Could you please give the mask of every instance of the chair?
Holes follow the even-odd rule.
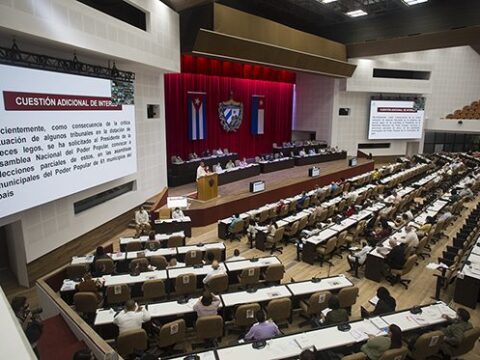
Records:
[[[76,264],[72,265],[69,265],[66,269],[67,277],[70,279],[79,279],[83,277],[88,271],[87,266],[84,264]]]
[[[281,226],[281,228],[276,229],[274,236],[267,235],[266,242],[269,244],[271,244],[270,249],[270,253],[272,254],[276,251],[280,253],[282,253],[283,247],[278,247],[277,244],[279,244],[282,240],[285,232],[285,228]]]
[[[142,299],[143,301],[154,300],[160,300],[164,298],[166,296],[165,285],[163,280],[158,279],[156,280],[148,280],[143,283],[142,288],[143,295]]]
[[[241,236],[237,236],[240,235],[244,230],[245,226],[245,222],[244,220],[240,220],[233,224],[233,226],[229,226],[228,231],[230,240],[232,241],[235,240],[241,240]]]
[[[186,252],[184,261],[186,266],[191,266],[203,264],[203,255],[201,251],[194,250],[190,250]]]
[[[224,293],[228,291],[229,283],[229,279],[227,274],[218,274],[210,278],[206,285],[211,292],[215,294],[219,294]]]
[[[348,310],[349,315],[351,312],[351,308],[356,302],[359,292],[359,288],[355,286],[350,287],[342,288],[337,295],[338,300],[340,305],[340,308],[344,308]]]
[[[336,248],[337,238],[338,237],[334,236],[332,237],[326,241],[325,245],[319,245],[316,250],[318,256],[320,261],[320,266],[323,266],[323,263],[326,262],[333,267],[333,263],[330,261]]]
[[[411,349],[409,356],[416,360],[423,360],[438,353],[442,344],[444,340],[444,335],[442,331],[430,331],[432,332],[425,333],[418,337]]]
[[[130,272],[144,272],[148,271],[149,262],[147,258],[137,258],[135,259],[134,259],[130,262],[129,267]]]
[[[98,307],[98,298],[96,294],[91,292],[76,292],[73,297],[73,302],[75,307],[75,311],[81,314],[84,319],[89,323],[93,323],[94,318]]]
[[[408,279],[403,279],[401,278],[402,276],[407,274],[412,270],[416,263],[418,258],[417,255],[412,255],[410,256],[409,256],[402,269],[391,269],[391,273],[394,277],[395,278],[391,281],[392,285],[399,283],[403,285],[407,290],[408,288],[408,284],[412,281]]]
[[[287,229],[285,229],[284,236],[285,240],[285,244],[286,244],[296,236],[299,230],[300,221],[296,221]]]
[[[176,277],[175,282],[175,293],[178,295],[187,295],[195,293],[197,284],[196,275],[192,273],[188,273],[186,274],[182,274]]]
[[[145,244],[145,249],[147,249],[151,251],[154,251],[160,249],[161,247],[160,241],[156,240],[152,240],[154,241],[147,241],[146,246]]]
[[[322,207],[321,208],[318,213],[317,218],[317,222],[322,222],[326,220],[327,216],[328,210]]]
[[[300,328],[301,327],[309,323],[315,326],[320,326],[319,319],[322,311],[328,307],[328,302],[332,294],[328,291],[321,291],[315,293],[311,295],[307,302],[303,301],[300,302],[301,314],[299,315],[307,319],[307,321],[300,324]]]
[[[406,357],[408,353],[408,348],[404,347],[400,347],[402,348],[392,349],[385,351],[379,359],[380,360],[404,360]]]
[[[213,249],[208,249],[205,254],[205,259],[208,259],[210,253],[213,254],[213,258],[219,262],[220,262],[224,259],[222,259],[222,253],[223,255],[222,249],[215,248]]]
[[[367,358],[365,354],[361,352],[360,353],[356,353],[345,356],[340,359],[342,360],[366,360]]]
[[[107,304],[111,304],[116,305],[122,304],[131,298],[130,289],[127,284],[119,284],[121,285],[117,285],[107,286],[106,291],[106,300]]]
[[[180,343],[184,343],[186,334],[186,325],[185,320],[179,319],[162,325],[157,336],[157,345],[160,349],[171,348]]]
[[[415,250],[415,255],[423,259],[425,259],[425,257],[430,257],[430,254],[426,252],[424,252],[428,240],[428,236],[423,236]]]
[[[474,348],[475,344],[475,342],[479,339],[480,335],[480,327],[475,327],[469,330],[468,330],[464,333],[464,337],[462,342],[458,345],[458,347],[453,349],[452,354],[453,357],[456,357],[465,354],[469,352]]]
[[[131,241],[133,242],[128,242],[125,247],[125,251],[128,252],[134,252],[141,251],[143,250],[142,243],[139,241]]]
[[[168,263],[165,257],[161,255],[157,255],[149,258],[150,259],[150,263],[151,265],[156,267],[157,270],[164,270],[167,268],[168,264]]]
[[[366,220],[363,220],[359,221],[356,227],[347,234],[346,241],[349,244],[355,242],[359,242],[358,239],[359,238],[361,233],[364,231],[366,224]]]
[[[184,238],[181,236],[171,236],[167,241],[167,248],[171,248],[183,246],[184,244]]]
[[[95,269],[94,267],[95,272],[105,274],[112,274],[115,270],[115,264],[113,260],[112,259],[102,258],[104,259],[99,259],[95,261]]]
[[[234,323],[235,327],[242,333],[248,328],[256,322],[255,313],[262,308],[260,306],[258,303],[252,303],[250,304],[244,304],[237,307],[235,311],[234,318]]]
[[[171,211],[167,206],[163,207],[158,210],[159,218],[160,219],[170,219],[171,217]]]
[[[217,342],[216,340],[222,337],[223,335],[224,322],[222,317],[219,315],[210,315],[212,316],[207,316],[197,319],[195,327],[197,336],[198,339],[204,342],[212,341],[215,347]]]
[[[341,254],[341,252],[347,248],[345,244],[346,244],[347,240],[347,234],[348,234],[347,230],[343,230],[339,235],[338,234],[336,246],[335,253],[334,255],[340,257],[338,258],[343,258],[343,256]]]
[[[240,275],[238,275],[238,280],[241,286],[246,287],[253,285],[258,284],[260,277],[260,268],[256,267],[252,267],[254,268],[249,268],[243,269]]]
[[[262,275],[262,278],[268,283],[280,283],[283,278],[285,272],[285,268],[283,264],[273,264],[268,266]]]
[[[271,319],[278,325],[284,323],[288,325],[291,321],[291,314],[292,306],[291,299],[287,298],[282,298],[280,299],[274,299],[269,302],[266,309],[267,314],[267,318]]]
[[[148,339],[145,330],[141,329],[136,329],[134,330],[126,331],[118,336],[116,343],[117,351],[123,359],[127,359],[131,355],[140,350],[146,350],[148,346],[147,342]]]

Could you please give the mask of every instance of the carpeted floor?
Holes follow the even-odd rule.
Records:
[[[85,347],[84,343],[79,341],[71,331],[60,315],[58,315],[44,321],[43,322],[44,326],[42,336],[39,343],[38,348],[40,356],[40,360],[71,360],[75,352]]]

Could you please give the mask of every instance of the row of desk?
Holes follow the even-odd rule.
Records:
[[[320,149],[324,149],[327,148],[327,143],[313,143],[309,144],[294,144],[287,146],[274,146],[273,149],[273,153],[277,153],[290,154],[290,152],[294,152],[292,153],[297,154],[303,149],[307,152],[312,149],[314,149],[317,153]]]
[[[215,242],[213,243],[209,243],[183,246],[172,248],[162,248],[152,251],[147,249],[142,251],[124,252],[119,252],[107,254],[114,262],[118,262],[132,260],[141,257],[145,257],[147,258],[155,256],[163,256],[167,258],[176,257],[180,262],[188,251],[198,251],[204,253],[210,249],[220,249],[222,252],[222,259],[225,259],[226,248],[223,242]],[[92,264],[94,259],[94,255],[76,257],[78,256],[72,257],[71,265],[84,264]]]
[[[305,281],[267,287],[259,288],[254,292],[242,291],[227,293],[219,295],[221,302],[221,309],[227,309],[243,304],[258,303],[264,303],[274,299],[285,298],[289,298],[302,299],[314,293],[321,291],[330,291],[334,292],[344,288],[353,286],[352,282],[342,274],[335,276],[324,278],[317,282],[309,280]],[[193,298],[184,304],[180,304],[176,301],[169,301],[149,304],[148,309],[152,317],[158,319],[167,321],[172,318],[194,313],[193,306],[199,298]],[[94,325],[96,326],[112,324],[115,312],[110,309],[98,309]],[[226,266],[231,265],[227,261]]]
[[[405,333],[425,330],[438,327],[446,323],[443,315],[454,317],[456,312],[441,302],[421,306],[422,313],[414,315],[409,309],[378,317],[350,322],[351,329],[347,331],[340,331],[337,326],[329,326],[277,337],[267,340],[265,348],[255,349],[250,342],[242,343],[196,353],[201,360],[241,360],[250,359],[277,360],[297,358],[304,349],[315,347],[316,351],[336,350],[341,351],[354,345],[366,342],[370,336],[381,336],[387,334],[386,329],[391,324],[397,325]],[[169,357],[170,360],[185,359],[185,355]]]
[[[175,237],[180,237],[184,240],[182,246],[185,246],[185,234],[183,230],[178,232],[174,232],[170,234],[161,234],[159,233],[155,234],[155,240],[160,242],[161,247],[167,247],[168,239]],[[140,236],[139,238],[129,237],[121,237],[119,243],[120,241],[120,251],[125,252],[125,247],[126,249],[127,244],[132,243],[141,242],[143,249],[149,240],[149,236]]]
[[[138,286],[149,280],[166,280],[166,289],[169,294],[174,292],[174,282],[177,277],[188,274],[195,274],[197,281],[197,289],[203,288],[203,279],[212,269],[211,265],[204,265],[202,266],[188,266],[168,268],[165,270],[157,270],[142,272],[138,275],[127,274],[107,275],[94,279],[100,281],[104,287],[119,285]],[[271,265],[281,264],[280,260],[274,256],[258,258],[253,261],[251,259],[243,260],[220,262],[220,266],[229,277],[229,284],[239,283],[237,277],[244,269],[256,268],[265,269]],[[80,281],[66,279],[62,285],[60,291],[64,299],[70,302],[76,290],[76,286]]]
[[[192,237],[192,225],[191,218],[187,216],[180,219],[158,219],[154,221],[154,228],[156,233],[165,234],[171,234],[177,232],[183,232],[186,237]]]
[[[465,263],[457,275],[457,278],[455,282],[454,301],[468,307],[475,309],[480,299],[480,235],[476,240],[475,244],[472,248],[470,253],[466,259]]]
[[[311,165],[324,162],[345,159],[347,158],[347,154],[345,151],[339,152],[308,154],[304,156],[299,156],[297,154],[294,158],[295,166],[300,166]]]
[[[218,176],[218,185],[223,185],[240,180],[251,177],[256,176],[260,174],[261,168],[259,164],[249,164],[242,167],[236,167],[229,169],[224,169],[219,172],[217,172]]]
[[[405,170],[403,171],[381,179],[380,182],[382,184],[387,184],[395,180],[400,179],[407,176],[412,173],[426,171],[429,167],[429,165],[425,164],[418,164],[413,167]]]

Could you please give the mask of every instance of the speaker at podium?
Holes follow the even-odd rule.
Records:
[[[197,199],[203,201],[207,201],[216,198],[218,195],[218,174],[214,173],[209,173],[202,177],[197,180]]]

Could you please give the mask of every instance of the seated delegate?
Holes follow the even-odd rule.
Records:
[[[265,312],[262,310],[258,310],[256,313],[256,318],[257,322],[253,325],[245,336],[245,340],[263,340],[267,339],[272,338],[281,334],[281,333],[277,326],[274,322],[270,320],[266,320]]]

